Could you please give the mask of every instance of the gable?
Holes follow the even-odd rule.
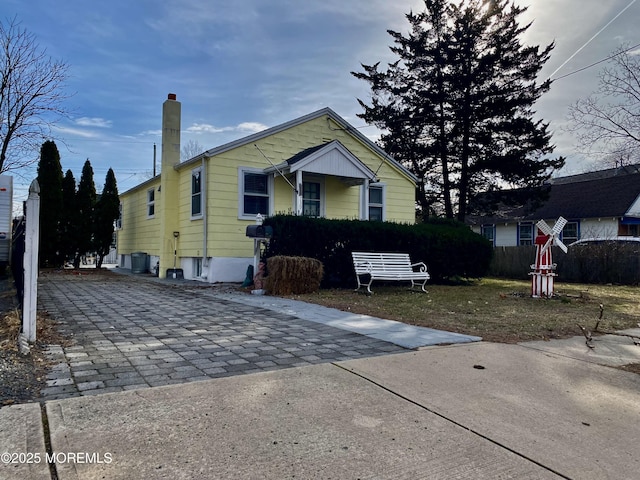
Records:
[[[366,157],[376,157],[377,163],[383,162],[415,185],[417,178],[406,168],[390,156],[383,150],[329,108],[325,108],[315,112],[265,130],[211,149],[193,158],[179,164],[176,168],[180,169],[201,162],[203,158],[215,157],[237,149],[242,148],[246,151],[247,147],[252,149],[259,144],[262,149],[265,145],[274,146],[277,153],[284,153],[290,151],[289,156],[271,156],[267,150],[269,161],[278,164],[287,158],[296,155],[305,149],[313,146],[320,147],[317,143],[319,139],[327,142],[338,139],[351,150],[356,158],[363,158],[362,152],[367,151]],[[310,124],[315,124],[314,132],[315,138],[305,138],[306,143],[312,140],[312,144],[308,143],[301,148],[296,148],[292,145],[288,146],[288,138],[295,136],[297,131]],[[283,144],[276,146],[272,142],[281,142],[283,138],[285,140]],[[321,129],[317,129],[318,121],[325,126]],[[353,144],[358,144],[358,151],[353,150]]]
[[[626,213],[625,216],[632,217],[636,217],[640,218],[640,195],[638,195],[638,196],[633,204]]]
[[[286,161],[283,170],[287,169],[292,173],[298,171],[326,175],[331,175],[351,179],[357,183],[362,183],[363,180],[375,180],[375,173],[364,164],[343,145],[339,141],[335,140],[334,141],[307,149],[292,157]]]

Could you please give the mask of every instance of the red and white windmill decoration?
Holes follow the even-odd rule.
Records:
[[[530,266],[534,271],[529,273],[532,277],[532,297],[536,298],[543,297],[552,297],[554,290],[554,281],[556,264],[552,263],[552,245],[559,246],[566,254],[567,250],[566,245],[558,238],[567,222],[562,216],[557,219],[552,229],[544,220],[540,220],[536,225],[538,229],[538,233],[535,239],[536,254],[535,264]]]

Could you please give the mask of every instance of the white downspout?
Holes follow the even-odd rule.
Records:
[[[208,253],[207,249],[208,239],[208,230],[207,189],[208,180],[206,166],[206,157],[202,156],[202,165],[201,169],[202,175],[202,199],[203,221],[203,254],[201,278],[205,280],[208,278]]]
[[[365,178],[363,183],[361,193],[362,191],[362,198],[361,205],[362,211],[361,220],[369,220],[369,190],[370,182],[368,178]]]

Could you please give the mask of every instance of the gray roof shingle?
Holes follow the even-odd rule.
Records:
[[[471,215],[467,217],[467,223],[472,225],[491,224],[513,221],[536,221],[542,219],[554,219],[562,216],[569,220],[574,219],[617,217],[622,217],[640,196],[640,173],[626,172],[622,175],[599,177],[590,175],[574,176],[573,181],[561,181],[553,182],[545,188],[550,188],[548,198],[537,207],[525,206],[499,206],[493,214],[483,215]]]

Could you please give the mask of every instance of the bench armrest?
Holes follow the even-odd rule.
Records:
[[[425,263],[423,262],[419,262],[417,263],[411,264],[411,267],[419,267],[419,270],[417,270],[421,272],[425,272],[427,271],[427,267]]]

